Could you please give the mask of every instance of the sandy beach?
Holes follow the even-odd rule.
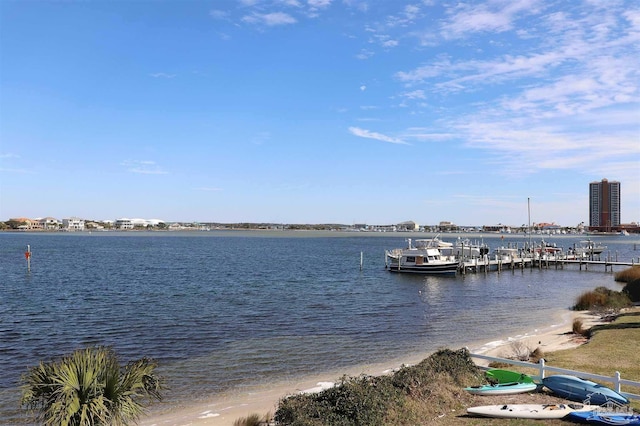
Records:
[[[426,354],[422,358],[405,360],[394,363],[359,366],[350,371],[344,371],[337,374],[303,378],[281,383],[274,383],[268,386],[245,389],[236,393],[212,398],[208,401],[187,406],[168,409],[163,413],[154,413],[143,419],[139,424],[146,426],[232,426],[235,420],[253,414],[262,415],[275,412],[279,400],[285,396],[302,392],[314,392],[333,385],[334,381],[344,374],[355,376],[361,374],[380,375],[389,373],[403,364],[413,364],[430,355]],[[585,342],[584,338],[578,337],[571,332],[574,319],[579,318],[583,321],[583,328],[588,328],[601,323],[600,318],[584,312],[568,312],[563,314],[560,323],[512,337],[497,336],[495,340],[468,346],[472,352],[491,356],[508,358],[519,348],[535,349],[539,347],[545,353],[577,347]],[[481,361],[477,360],[478,365],[482,365]]]

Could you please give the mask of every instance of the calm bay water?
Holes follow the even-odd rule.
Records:
[[[602,265],[583,272],[574,267],[556,271],[532,269],[451,277],[415,276],[389,273],[384,267],[384,250],[404,246],[406,237],[421,238],[422,234],[387,234],[213,231],[192,233],[62,233],[56,234],[0,233],[0,416],[11,424],[23,422],[17,412],[19,376],[30,366],[90,344],[112,345],[124,361],[149,356],[157,359],[170,387],[166,398],[171,404],[201,398],[249,385],[326,372],[429,352],[444,346],[453,348],[548,326],[560,311],[568,308],[579,294],[599,286],[621,289]],[[640,239],[634,236],[592,236],[622,262],[640,257]],[[490,247],[524,242],[524,236],[483,236]],[[546,236],[546,240],[568,249],[584,236]],[[27,272],[24,254],[28,243],[32,250],[31,272]],[[457,235],[443,236],[444,241],[453,241]],[[360,252],[365,260],[360,271]]]

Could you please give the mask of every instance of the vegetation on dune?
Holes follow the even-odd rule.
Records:
[[[626,293],[612,290],[605,287],[599,287],[594,290],[583,293],[578,298],[576,303],[573,308],[575,310],[588,310],[599,313],[614,312],[618,312],[620,309],[632,306],[633,304],[631,300]]]
[[[271,414],[267,414],[261,417],[260,415],[256,414],[252,414],[246,417],[240,418],[234,421],[233,426],[259,426],[268,425],[270,421]]]
[[[375,377],[371,376],[343,377],[338,385],[316,394],[303,394],[290,396],[281,400],[275,416],[276,424],[296,426],[408,424],[420,424],[427,418],[436,418],[444,412],[449,412],[453,409],[462,409],[471,397],[462,387],[483,382],[483,371],[473,363],[467,349],[454,350],[442,349],[414,366],[404,366],[392,375]]]
[[[114,351],[110,348],[98,346],[77,350],[70,355],[50,362],[42,362],[37,366],[30,368],[28,372],[22,376],[22,405],[35,411],[37,419],[42,425],[59,426],[98,426],[102,425],[121,426],[135,423],[144,411],[144,402],[154,399],[161,399],[162,381],[154,373],[157,363],[148,357],[121,366]]]
[[[577,335],[581,335],[587,337],[589,337],[589,330],[588,330],[584,328],[582,319],[577,318],[573,320],[572,327],[572,332]]]
[[[622,271],[616,273],[614,277],[615,281],[628,283],[633,281],[640,280],[640,265],[636,265]]]
[[[622,292],[626,294],[632,302],[640,302],[640,266],[637,265],[615,274],[615,280],[618,282],[622,282],[626,283],[625,287],[623,288]]]

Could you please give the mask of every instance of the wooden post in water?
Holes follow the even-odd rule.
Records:
[[[28,273],[29,271],[30,273],[30,264],[31,252],[30,245],[27,245],[27,252],[26,250],[25,255],[27,262]]]

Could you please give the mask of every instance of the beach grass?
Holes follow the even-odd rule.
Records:
[[[632,267],[616,273],[614,277],[615,281],[629,283],[633,281],[640,280],[640,265],[636,265]]]

